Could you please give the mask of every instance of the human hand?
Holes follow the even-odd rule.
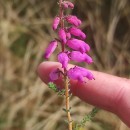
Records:
[[[87,83],[82,83],[77,81],[71,80],[71,90],[74,95],[77,96],[84,101],[88,103],[96,106],[114,113],[121,118],[121,119],[124,123],[130,127],[130,79],[127,79],[115,76],[100,72],[95,71],[91,71],[95,77],[95,80],[88,81]],[[49,73],[55,68],[61,68],[61,64],[56,62],[44,62],[40,64],[38,68],[38,73],[43,82],[48,83],[49,81]],[[56,84],[61,86],[63,81],[59,80],[55,82],[57,83]],[[71,67],[74,65],[68,65]]]

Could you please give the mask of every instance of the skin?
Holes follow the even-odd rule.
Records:
[[[79,98],[87,103],[91,104],[106,110],[112,112],[118,116],[129,128],[130,126],[130,79],[123,78],[115,76],[100,72],[96,71],[91,71],[95,77],[95,80],[88,81],[86,78],[86,83],[82,83],[77,81],[71,80],[71,91],[74,95],[79,97]],[[48,83],[49,81],[49,74],[53,69],[57,68],[61,68],[61,64],[56,62],[44,62],[40,64],[38,68],[38,74],[40,78],[41,78],[43,82]],[[62,84],[63,84],[61,79],[60,79],[55,82],[58,86],[62,86],[63,88]],[[69,67],[73,67],[75,65],[69,65]]]

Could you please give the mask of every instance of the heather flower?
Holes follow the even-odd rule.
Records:
[[[79,62],[85,62],[89,64],[93,62],[92,58],[88,55],[86,53],[82,53],[78,51],[72,51],[69,55],[71,59],[71,60]]]
[[[44,56],[47,60],[53,52],[54,52],[56,48],[58,43],[57,42],[55,39],[53,42],[52,40],[47,48],[46,48]]]
[[[53,23],[53,30],[56,30],[57,29],[60,22],[60,18],[59,17],[55,17]]]
[[[49,75],[51,81],[57,80],[59,78],[60,74],[59,69],[55,69],[54,71],[53,69]]]
[[[58,54],[58,61],[62,64],[62,68],[67,68],[67,67],[69,60],[67,53],[63,52],[62,52]]]
[[[71,39],[67,41],[67,43],[68,47],[69,47],[74,50],[79,51],[82,53],[88,52],[90,49],[89,45],[83,41],[81,40],[75,39]]]
[[[80,37],[81,39],[85,39],[86,37],[86,35],[79,29],[75,27],[72,27],[68,29],[69,31],[72,35]]]
[[[53,24],[52,26],[54,31],[58,33],[58,38],[55,38],[55,40],[50,42],[50,43],[45,52],[44,56],[45,58],[49,58],[50,56],[55,50],[58,44],[61,48],[61,52],[57,55],[58,62],[62,65],[62,70],[58,69],[58,68],[51,71],[50,75],[49,73],[50,80],[53,81],[58,80],[60,76],[63,80],[65,89],[62,94],[65,95],[66,102],[66,106],[65,110],[67,114],[68,120],[68,126],[69,130],[73,130],[72,123],[73,125],[73,122],[71,118],[69,101],[70,93],[69,94],[70,86],[71,85],[69,81],[72,79],[73,80],[77,80],[81,82],[84,82],[85,78],[89,79],[90,80],[94,79],[94,77],[92,73],[88,70],[84,68],[75,66],[75,67],[69,69],[68,66],[68,64],[70,60],[78,62],[85,62],[89,64],[93,62],[92,58],[88,55],[86,54],[90,49],[90,47],[84,40],[86,37],[85,33],[79,29],[79,27],[81,24],[82,23],[80,19],[79,20],[76,16],[70,15],[65,15],[65,9],[69,9],[68,8],[72,9],[74,8],[74,4],[67,0],[59,0],[58,5],[59,3],[59,14],[54,19]],[[51,83],[51,88],[59,94],[59,92],[55,84],[52,84],[52,82]],[[78,128],[77,125],[76,128]]]
[[[81,71],[82,75],[90,80],[95,79],[92,73],[88,70],[82,67],[74,67],[77,69]]]
[[[68,70],[67,74],[70,79],[77,80],[83,82],[85,77],[89,79],[90,80],[94,79],[94,77],[92,73],[88,70],[81,67],[79,67],[75,66],[75,67]]]
[[[64,29],[61,28],[61,30],[60,28],[58,34],[61,41],[61,42],[65,44],[67,41],[66,37],[66,33]]]
[[[75,26],[80,26],[81,24],[81,20],[79,19],[75,16],[70,15],[66,17],[66,21],[71,24]]]
[[[73,9],[74,8],[74,4],[68,1],[64,1],[62,4],[65,9],[69,8]]]

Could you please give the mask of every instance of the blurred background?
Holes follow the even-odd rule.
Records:
[[[43,60],[43,53],[49,42],[56,36],[51,27],[53,18],[58,12],[57,0],[0,0],[0,130],[66,130],[66,124],[64,121],[65,114],[62,110],[64,102],[63,98],[59,97],[44,84],[39,78],[36,72],[37,67]],[[94,60],[94,64],[87,66],[84,64],[78,64],[95,70],[101,71],[115,75],[130,78],[130,0],[74,0],[75,6],[74,10],[70,10],[67,12],[78,16],[83,22],[81,27],[87,35],[87,41],[92,49],[90,53]],[[92,122],[88,122],[83,130],[130,130],[120,120],[120,119],[111,113],[101,110],[100,110]],[[83,102],[76,97],[73,97],[71,101],[73,119],[81,120],[84,115],[90,111],[93,107]],[[54,54],[49,60],[53,61],[57,59]],[[56,53],[59,51],[57,48]]]

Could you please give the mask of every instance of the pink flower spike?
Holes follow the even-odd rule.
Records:
[[[68,47],[69,47],[74,50],[79,51],[82,53],[84,53],[90,50],[90,48],[88,44],[81,40],[75,39],[71,39],[67,41],[67,43]]]
[[[85,62],[89,64],[93,62],[92,58],[85,53],[82,53],[78,51],[73,51],[69,54],[71,59],[71,60],[79,62]]]
[[[74,4],[68,1],[65,1],[64,0],[63,5],[65,9],[69,8],[73,9],[74,8]]]
[[[52,71],[51,72],[49,75],[51,81],[57,80],[59,78],[60,74],[59,70],[57,69],[56,69]]]
[[[58,54],[58,61],[62,64],[62,68],[67,68],[67,67],[69,60],[68,55],[64,52],[62,52]]]
[[[69,31],[72,35],[80,37],[81,39],[85,39],[86,37],[86,35],[79,29],[75,27],[71,27],[71,29],[70,27],[68,31]]]
[[[47,60],[53,52],[54,52],[56,48],[58,43],[57,42],[55,39],[53,42],[52,40],[47,48],[46,48],[44,56]]]
[[[58,34],[61,41],[62,42],[65,44],[67,41],[66,37],[66,33],[64,29],[61,28],[61,30],[60,28]]]
[[[81,20],[80,20],[75,16],[70,15],[66,17],[66,21],[71,24],[75,26],[80,26],[81,24]]]
[[[68,70],[67,74],[70,79],[78,80],[83,82],[84,77],[88,78],[90,80],[95,79],[92,73],[88,70],[81,67],[79,67],[75,66],[75,67]]]
[[[57,29],[60,22],[60,18],[59,17],[55,17],[53,23],[53,30],[56,30]]]

